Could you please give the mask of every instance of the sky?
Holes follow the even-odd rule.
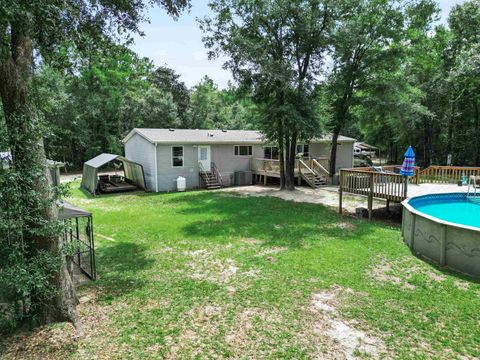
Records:
[[[195,20],[211,13],[207,5],[207,1],[192,0],[191,12],[182,14],[179,19],[175,20],[168,16],[164,10],[158,7],[150,9],[148,16],[151,22],[142,24],[141,29],[146,36],[135,36],[133,50],[143,57],[148,57],[158,66],[165,65],[175,70],[188,87],[192,87],[196,84],[206,75],[213,79],[220,88],[225,88],[232,78],[229,71],[222,69],[223,60],[208,60],[206,50],[203,45],[202,40],[203,34]],[[463,2],[466,0],[439,0],[439,5],[441,9],[441,22],[446,22],[449,11],[455,5]]]

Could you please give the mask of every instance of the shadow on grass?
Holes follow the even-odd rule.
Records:
[[[182,231],[191,238],[200,237],[228,242],[231,237],[252,238],[263,241],[264,245],[271,246],[302,247],[307,240],[315,239],[319,236],[347,241],[356,241],[364,235],[374,225],[366,224],[338,215],[332,210],[320,204],[299,203],[271,197],[252,197],[221,193],[198,193],[165,199],[165,203],[175,203],[178,207],[176,211],[181,216],[187,216],[194,215],[207,218],[184,225]]]
[[[155,260],[146,256],[146,247],[133,243],[122,242],[102,247],[96,254],[97,272],[100,279],[93,285],[99,290],[100,300],[107,301],[144,287],[147,283],[141,275],[142,271],[148,269],[154,265]]]

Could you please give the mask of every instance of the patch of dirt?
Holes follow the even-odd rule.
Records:
[[[242,309],[235,317],[232,328],[225,334],[225,341],[229,346],[234,358],[244,358],[251,359],[271,357],[271,353],[272,349],[264,346],[269,343],[269,337],[275,337],[278,330],[278,325],[284,321],[282,316],[277,310],[270,308],[268,310],[255,307]]]
[[[360,357],[373,358],[377,359],[382,358],[386,355],[386,347],[383,340],[364,331],[357,328],[358,324],[356,322],[343,320],[340,315],[337,309],[339,305],[339,299],[347,293],[353,294],[352,289],[344,289],[337,287],[332,287],[331,289],[317,293],[312,296],[310,311],[315,317],[314,327],[313,331],[326,340],[324,345],[320,350],[321,354],[317,354],[319,359],[354,359]]]
[[[434,269],[429,265],[418,259],[410,257],[394,260],[389,260],[381,256],[377,261],[375,265],[370,268],[367,274],[376,281],[382,283],[389,283],[397,285],[403,289],[412,290],[416,289],[415,285],[412,284],[408,281],[415,276],[420,275],[424,277],[428,285],[433,286],[446,280],[447,278],[444,274]]]
[[[184,313],[178,323],[182,327],[178,336],[168,336],[165,338],[166,342],[166,346],[169,350],[166,359],[191,358],[215,357],[215,354],[210,354],[207,348],[210,344],[206,340],[217,335],[225,320],[226,316],[225,308],[215,304],[210,304],[202,306],[196,306]]]
[[[255,255],[257,257],[263,257],[268,255],[272,255],[288,250],[288,248],[286,247],[271,247],[262,250]]]
[[[106,236],[99,233],[95,233],[95,236],[111,241],[115,241],[116,240],[112,237]]]
[[[253,238],[243,238],[239,241],[241,241],[247,244],[262,244],[263,242],[263,241]]]
[[[446,280],[448,278],[445,275],[441,274],[439,274],[431,272],[427,272],[426,275],[432,280],[436,282],[441,282]]]
[[[322,204],[333,208],[338,209],[338,187],[331,186],[315,189],[307,187],[296,187],[294,191],[280,190],[277,187],[269,186],[251,185],[253,186],[233,187],[223,189],[220,191],[232,193],[244,196],[271,196],[296,202],[312,203],[317,204]],[[345,212],[355,214],[355,209],[360,206],[365,206],[367,203],[367,199],[361,196],[357,196],[353,194],[345,194],[343,198],[343,207]],[[376,200],[372,203],[374,208],[380,208],[385,207],[385,202],[380,200]]]
[[[454,282],[454,286],[459,289],[462,290],[467,291],[470,287],[470,283],[466,281],[460,280],[455,280]]]
[[[261,272],[259,269],[253,269],[251,268],[245,271],[240,271],[234,260],[229,258],[225,259],[219,259],[213,254],[206,250],[197,250],[195,251],[185,252],[184,254],[192,258],[187,264],[190,271],[189,277],[195,280],[207,281],[212,283],[230,285],[235,281],[247,278],[256,278],[260,276]]]
[[[348,230],[353,231],[357,229],[357,225],[356,225],[352,223],[346,222],[341,222],[339,223],[335,223],[331,225],[331,227],[340,229],[344,230]]]
[[[401,286],[401,288],[410,290],[414,290],[416,289],[415,285],[408,283],[407,279],[396,276],[392,265],[385,260],[380,262],[370,269],[370,276],[374,278],[377,281],[384,283],[388,282],[397,285]]]
[[[83,359],[87,357],[94,357],[98,359],[109,359],[115,356],[129,351],[117,346],[107,339],[119,337],[117,331],[108,326],[110,317],[114,312],[123,310],[127,305],[122,303],[111,306],[104,306],[99,304],[96,299],[96,294],[93,290],[89,289],[80,296],[80,303],[77,307],[83,325],[85,336],[77,340],[73,326],[69,323],[60,323],[38,328],[31,332],[25,333],[19,333],[10,337],[1,347],[3,351],[1,359],[60,359],[71,358],[74,352],[74,358]],[[97,354],[87,354],[86,345],[92,346],[103,350]]]

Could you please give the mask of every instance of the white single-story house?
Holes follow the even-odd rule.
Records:
[[[278,150],[266,142],[260,132],[245,130],[154,129],[134,128],[123,140],[126,158],[143,166],[147,188],[151,191],[160,192],[177,190],[177,178],[182,177],[186,178],[186,189],[193,189],[203,187],[211,188],[251,183],[252,176],[263,176],[264,180],[268,177],[278,177]],[[328,174],[331,140],[331,136],[325,136],[297,146],[298,152],[302,154],[297,162],[298,166],[297,176],[314,187],[327,182],[336,174]],[[353,167],[353,148],[355,139],[340,135],[336,164],[336,173],[340,168]]]

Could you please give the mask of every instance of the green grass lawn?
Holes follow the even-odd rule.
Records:
[[[85,323],[87,337],[75,343],[61,334],[72,334],[69,325],[61,324],[42,330],[24,337],[25,345],[16,345],[16,351],[40,354],[47,357],[107,358],[321,358],[328,355],[334,358],[342,358],[342,350],[325,332],[325,313],[311,308],[314,294],[325,292],[334,294],[335,317],[381,341],[385,357],[412,358],[480,357],[480,285],[466,277],[440,270],[414,257],[403,243],[398,228],[339,216],[333,210],[319,205],[296,203],[268,197],[245,197],[219,192],[197,192],[170,194],[129,194],[91,198],[75,189],[70,201],[93,212],[96,236],[98,281],[81,287],[82,303],[79,308]]]

